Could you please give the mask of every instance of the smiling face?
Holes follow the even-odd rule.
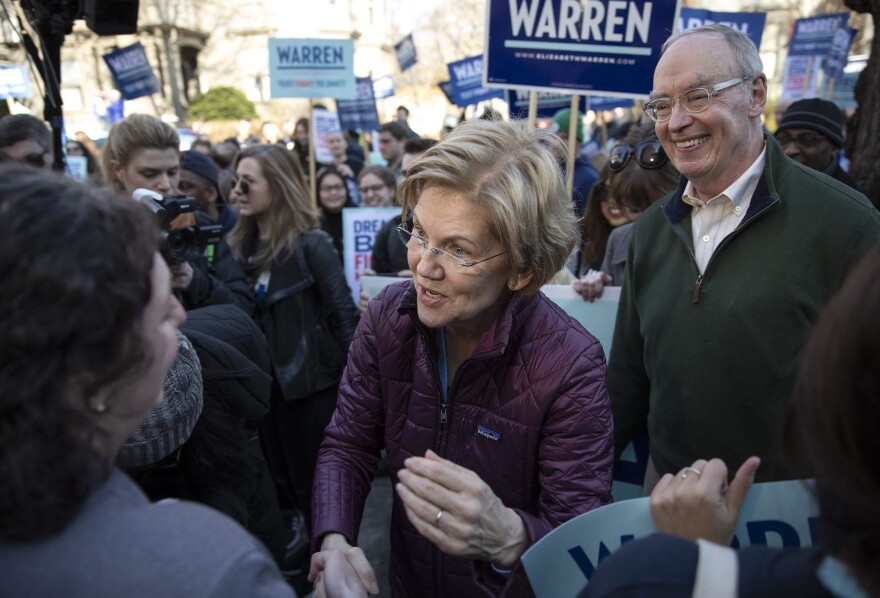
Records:
[[[258,217],[267,213],[272,204],[272,193],[268,181],[263,175],[262,166],[253,158],[244,158],[239,163],[236,169],[236,178],[239,182],[235,186],[239,216]],[[243,186],[240,181],[246,181],[247,193],[243,193]]]
[[[166,195],[176,193],[178,188],[180,158],[179,153],[176,149],[170,148],[159,149],[155,148],[144,148],[134,152],[128,163],[123,166],[114,160],[110,162],[113,173],[123,186],[126,194],[131,195],[137,188],[145,188]]]
[[[414,274],[414,282],[418,299],[417,308],[419,320],[430,328],[446,328],[448,334],[462,338],[478,338],[487,330],[497,317],[511,290],[518,290],[527,284],[528,280],[517,281],[516,277],[511,278],[503,255],[464,269],[448,258],[428,251],[421,256],[412,241],[408,253],[408,263]],[[460,195],[434,187],[429,187],[423,190],[413,211],[413,232],[426,242],[429,247],[436,247],[469,261],[476,261],[504,252],[504,247],[491,235],[486,216]]]
[[[605,198],[600,204],[602,214],[613,228],[616,228],[633,221],[628,211],[624,208],[616,201],[610,198]]]
[[[751,78],[716,95],[705,112],[691,113],[683,109],[680,102],[675,102],[670,120],[656,123],[656,133],[671,161],[678,171],[693,183],[698,196],[702,199],[709,199],[720,193],[736,180],[757,158],[763,147],[760,119],[766,100],[766,77],[762,74],[739,72],[728,44],[720,34],[702,33],[683,37],[668,48],[661,58],[655,70],[652,97],[675,97],[695,87],[710,88],[716,84],[744,76]]]
[[[834,144],[826,137],[817,131],[806,129],[789,128],[780,133],[776,137],[788,157],[808,167],[821,172],[825,170],[837,156],[838,150]]]
[[[362,198],[362,205],[366,207],[385,207],[392,206],[394,197],[393,190],[387,186],[379,177],[371,173],[367,173],[360,178],[359,188]]]
[[[343,208],[347,200],[346,189],[344,180],[338,175],[334,173],[329,173],[322,177],[319,182],[318,190],[320,203],[326,212],[333,214],[339,213]]]

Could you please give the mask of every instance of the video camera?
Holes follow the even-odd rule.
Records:
[[[162,233],[160,244],[160,252],[168,265],[180,264],[201,257],[208,245],[215,245],[222,239],[222,225],[218,224],[213,225],[191,226],[175,229],[171,228],[171,222],[180,214],[196,212],[196,202],[194,198],[183,195],[165,195],[146,189],[141,188],[134,191],[132,198],[148,207],[155,214]]]

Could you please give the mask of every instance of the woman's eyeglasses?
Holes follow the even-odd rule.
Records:
[[[661,144],[658,140],[645,140],[640,143],[634,148],[628,144],[622,143],[616,145],[611,149],[608,166],[611,172],[620,172],[626,167],[633,155],[635,155],[636,162],[642,169],[656,169],[662,167],[668,162],[668,158]]]

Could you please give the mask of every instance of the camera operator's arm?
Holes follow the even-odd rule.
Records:
[[[247,283],[245,275],[241,267],[233,258],[229,248],[224,240],[214,247],[213,269],[205,257],[183,264],[193,271],[188,285],[175,288],[181,291],[184,306],[188,309],[221,304],[235,304],[248,314],[252,314],[255,306],[253,294]],[[178,278],[175,273],[174,282]],[[185,279],[181,275],[181,283]]]

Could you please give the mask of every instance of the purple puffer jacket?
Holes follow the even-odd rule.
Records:
[[[355,333],[340,387],[336,411],[325,433],[316,468],[313,503],[314,548],[325,533],[340,532],[354,545],[364,506],[377,466],[380,450],[386,447],[394,485],[405,458],[424,455],[428,449],[477,473],[508,507],[515,509],[522,518],[533,543],[555,527],[580,514],[610,502],[613,449],[612,418],[606,388],[606,367],[602,346],[583,327],[540,293],[529,298],[514,294],[470,358],[461,363],[449,391],[448,423],[440,424],[441,397],[434,332],[418,321],[413,283],[408,281],[390,285],[371,302]],[[417,533],[408,520],[399,497],[395,493],[391,521],[391,587],[395,596],[438,596],[462,598],[483,594],[531,595],[531,589],[520,563],[507,578],[493,571],[489,563],[446,555]]]

